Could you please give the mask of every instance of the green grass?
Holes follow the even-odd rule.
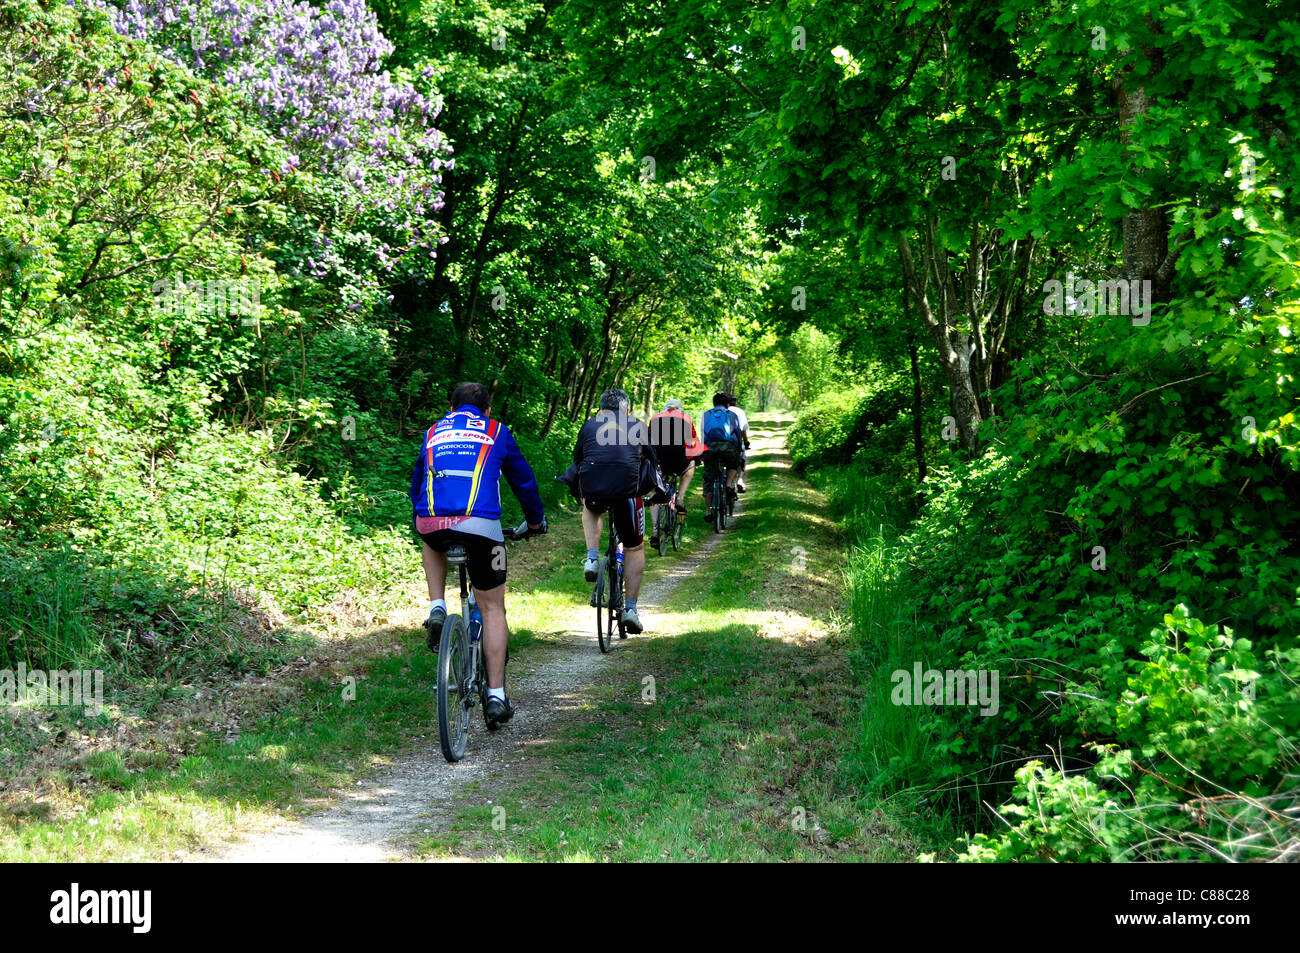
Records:
[[[587,708],[549,741],[547,758],[520,775],[497,779],[491,806],[469,800],[452,824],[419,844],[429,857],[459,854],[545,860],[911,860],[927,841],[934,827],[919,817],[899,819],[860,787],[842,752],[854,749],[860,701],[851,682],[842,634],[842,537],[825,514],[825,499],[785,469],[785,456],[770,442],[753,458],[742,515],[726,531],[710,561],[673,591],[671,605],[648,615],[656,635],[627,641],[610,660],[611,676],[592,685]],[[778,430],[783,420],[755,421]],[[504,808],[504,827],[491,808]],[[645,698],[652,677],[654,701]]]
[[[319,808],[331,794],[422,742],[437,743],[434,707],[435,659],[424,646],[422,630],[388,626],[348,632],[346,651],[323,655],[319,674],[275,679],[231,705],[222,705],[221,684],[200,680],[141,686],[93,719],[73,709],[0,709],[0,764],[12,783],[0,799],[0,861],[91,861],[157,859],[219,840],[231,832],[269,825],[284,815]],[[555,513],[553,535],[511,548],[511,585],[529,590],[511,598],[512,652],[523,654],[546,637],[548,621],[573,598],[573,565],[583,549],[575,513]],[[132,747],[81,754],[68,741],[82,737],[90,746],[111,739],[117,726],[135,724]],[[20,770],[38,745],[54,743],[66,752],[33,778]],[[288,643],[310,657],[324,648],[313,639]],[[344,678],[355,678],[355,700],[344,699]],[[238,737],[227,737],[228,725],[239,722]],[[157,723],[164,719],[182,722],[169,730]]]
[[[584,702],[511,773],[464,792],[464,807],[418,844],[420,854],[560,860],[910,859],[941,836],[927,819],[901,814],[864,789],[858,752],[862,705],[846,628],[844,541],[820,494],[785,468],[784,455],[773,445],[756,454],[741,517],[724,533],[712,557],[673,592],[670,605],[653,612],[656,636],[624,642],[589,686]],[[319,648],[320,665],[309,674],[278,677],[227,702],[209,682],[173,683],[151,696],[150,731],[134,731],[130,745],[70,751],[26,787],[12,788],[0,800],[0,858],[6,861],[154,859],[167,857],[325,805],[335,792],[421,743],[437,744],[431,689],[436,671],[418,629],[360,627]],[[583,549],[576,513],[555,513],[550,536],[510,548],[512,653],[522,656],[553,639],[560,617],[587,594],[573,572]],[[111,735],[114,727],[137,716],[112,705],[96,724],[66,710],[32,712],[37,734]],[[648,561],[654,575],[690,558],[706,536],[696,496],[686,551]],[[11,719],[0,718],[0,750],[18,764],[34,735]],[[346,677],[356,678],[356,700],[342,697]],[[653,677],[654,702],[642,700],[648,677]]]
[[[943,753],[937,751],[932,736],[934,714],[926,708],[893,704],[891,673],[899,669],[910,670],[915,661],[926,657],[925,647],[916,645],[915,594],[907,589],[905,551],[898,540],[911,515],[906,487],[873,475],[859,464],[825,468],[812,474],[813,483],[827,491],[832,513],[844,524],[848,541],[845,575],[851,640],[848,654],[855,682],[862,687],[859,728],[846,751],[846,765],[858,785],[903,810],[918,810],[933,806],[935,794],[926,784],[938,775]]]

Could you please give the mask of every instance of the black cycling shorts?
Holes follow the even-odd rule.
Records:
[[[589,511],[599,514],[609,511],[619,538],[626,549],[634,549],[644,543],[644,499],[640,496],[616,498],[584,498],[584,504]]]
[[[506,582],[507,574],[506,548],[504,543],[479,535],[444,529],[428,533],[417,533],[434,551],[445,554],[452,545],[460,544],[466,548],[468,556],[466,565],[471,583],[476,590],[485,591],[497,588]]]
[[[676,445],[665,445],[654,448],[661,467],[661,471],[665,477],[680,476],[685,470],[689,464],[684,446]]]
[[[719,468],[739,469],[741,465],[741,450],[739,444],[718,443],[705,451],[701,458],[703,465],[703,478],[705,486],[716,477]]]

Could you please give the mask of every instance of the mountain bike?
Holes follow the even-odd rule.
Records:
[[[673,476],[667,481],[669,502],[659,506],[656,521],[655,534],[658,540],[658,552],[660,556],[665,556],[670,541],[675,552],[681,548],[684,532],[684,521],[676,509],[679,476]]]
[[[483,643],[483,622],[467,572],[467,551],[463,545],[452,545],[446,553],[447,564],[458,568],[462,610],[459,614],[448,614],[442,629],[437,668],[437,708],[440,742],[444,756],[450,762],[460,761],[465,752],[472,709],[481,704],[486,715],[488,683]],[[517,527],[506,528],[503,533],[506,540],[516,541],[531,535],[526,522]],[[547,532],[544,523],[539,533]]]
[[[624,604],[624,548],[618,538],[611,512],[609,518],[607,550],[601,561],[591,604],[596,608],[596,618],[598,643],[602,653],[608,653],[612,647],[615,631],[620,639],[626,639],[627,635],[622,619],[622,611]]]

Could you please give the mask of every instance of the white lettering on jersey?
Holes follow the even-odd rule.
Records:
[[[440,432],[435,432],[429,441],[429,445],[439,445],[454,442],[461,442],[481,444],[492,444],[496,442],[484,432],[480,432],[468,430],[447,430]]]

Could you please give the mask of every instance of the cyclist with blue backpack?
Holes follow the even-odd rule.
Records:
[[[740,461],[739,473],[736,483],[736,491],[742,494],[746,492],[744,479],[747,457],[745,451],[749,450],[750,444],[749,428],[747,414],[738,404],[737,398],[733,395],[728,395],[728,407],[738,419],[743,446]]]
[[[431,603],[426,623],[428,648],[437,652],[447,612],[444,596],[447,571],[446,553],[452,545],[463,545],[467,553],[467,569],[483,619],[483,639],[489,688],[485,716],[490,729],[507,723],[515,712],[505,693],[504,680],[508,633],[505,610],[506,557],[502,527],[499,480],[504,475],[524,511],[530,535],[546,533],[547,525],[536,479],[508,427],[489,417],[489,391],[479,383],[462,383],[450,395],[450,412],[425,432],[421,452],[414,468],[410,490],[416,532],[422,540],[422,558]]]
[[[734,501],[737,492],[735,486],[741,463],[741,450],[743,435],[739,418],[728,408],[729,395],[720,391],[713,396],[713,406],[702,415],[699,432],[707,450],[702,456],[706,520],[712,523],[713,515],[712,484],[721,468],[725,468],[728,499]],[[725,505],[725,501],[717,501],[718,505]]]

